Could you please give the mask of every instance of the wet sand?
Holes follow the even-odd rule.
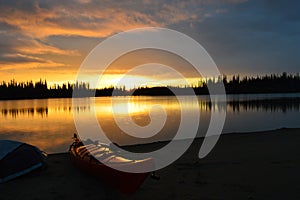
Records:
[[[48,160],[48,167],[44,170],[30,174],[4,184],[0,184],[0,199],[20,199],[24,200],[31,199],[173,199],[171,200],[180,199],[300,199],[300,129],[280,129],[278,130],[254,133],[232,134],[222,135],[212,152],[206,158],[199,160],[198,153],[203,139],[196,139],[186,153],[178,160],[169,166],[158,171],[161,180],[155,180],[148,177],[139,190],[131,196],[124,195],[106,185],[102,181],[83,172],[76,168],[71,162],[68,153],[56,154],[49,155]],[[144,151],[162,146],[165,143],[154,143],[145,145],[136,145],[129,148],[135,151]]]

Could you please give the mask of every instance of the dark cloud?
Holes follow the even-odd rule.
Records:
[[[189,29],[186,24],[176,24],[172,26],[183,31],[188,29],[187,33],[197,40],[206,48],[223,72],[232,74],[236,73],[245,74],[278,73],[285,71],[295,73],[299,71],[300,59],[297,55],[300,50],[300,24],[298,20],[300,14],[292,11],[300,7],[300,3],[296,2],[283,4],[276,1],[253,0],[243,4],[229,5],[225,7],[227,12],[207,19],[202,22],[194,23],[194,29]],[[269,6],[270,2],[274,3],[273,7]],[[293,20],[290,20],[292,15]]]
[[[2,54],[0,58],[0,63],[22,63],[31,62],[40,63],[44,63],[44,61],[39,58],[33,57],[23,56],[25,55],[19,54]]]
[[[33,0],[16,0],[12,1],[0,0],[0,6],[2,9],[0,10],[9,9],[9,11],[20,10],[22,10],[24,12],[34,12],[36,9],[38,2],[39,1]]]
[[[0,22],[0,28],[1,26],[0,33],[0,57],[4,57],[1,55],[7,54],[18,53],[16,50],[18,47],[27,45],[22,42],[24,38],[24,36],[23,35],[17,27],[10,25],[4,22]]]
[[[98,44],[106,38],[91,37],[79,36],[55,35],[53,36],[46,37],[44,41],[48,44],[52,46],[54,46],[60,49],[71,50],[77,49],[82,55],[86,55],[88,53]]]

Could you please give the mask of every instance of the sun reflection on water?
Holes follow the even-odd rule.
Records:
[[[198,136],[203,136],[210,119],[210,112],[217,112],[222,109],[227,111],[227,118],[225,123],[224,132],[250,131],[270,129],[285,127],[295,127],[299,125],[298,117],[300,108],[300,103],[299,98],[288,99],[284,100],[280,99],[266,100],[228,101],[226,106],[219,102],[209,102],[209,96],[200,96],[198,100],[193,100],[187,96],[169,97],[131,97],[128,102],[128,97],[107,97],[76,99],[77,103],[75,107],[72,104],[72,99],[51,99],[29,100],[0,101],[0,139],[8,139],[26,142],[35,145],[48,152],[65,152],[72,141],[71,137],[76,130],[73,118],[73,113],[79,113],[83,118],[92,115],[97,117],[99,123],[107,133],[111,140],[123,145],[127,144],[152,142],[171,139],[176,132],[180,121],[181,105],[186,111],[198,109],[200,113],[200,124]],[[120,119],[122,123],[127,123],[127,114],[138,126],[147,126],[151,121],[149,114],[151,112],[156,119],[161,119],[162,109],[167,116],[167,121],[161,132],[154,136],[147,139],[136,139],[128,135],[118,128],[113,117]],[[179,104],[178,97],[183,104]],[[112,110],[112,103],[114,107]]]

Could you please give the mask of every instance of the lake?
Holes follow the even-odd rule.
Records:
[[[226,111],[226,119],[222,133],[243,132],[249,132],[276,129],[284,127],[291,128],[300,128],[299,112],[300,108],[300,93],[297,94],[264,94],[242,95],[227,95],[227,103],[223,104],[217,101],[210,101],[209,96],[198,96],[196,99],[189,96],[180,96],[177,98],[172,96],[150,97],[131,97],[129,102],[127,97],[109,97],[79,98],[74,100],[76,104],[72,104],[72,99],[68,98],[0,101],[0,139],[6,139],[22,141],[36,146],[49,153],[66,152],[69,146],[72,142],[73,133],[77,132],[75,126],[73,114],[80,117],[84,122],[87,127],[95,126],[88,118],[93,115],[97,120],[102,129],[110,140],[119,144],[124,145],[169,140],[173,138],[176,133],[181,121],[181,108],[185,108],[187,121],[192,120],[193,115],[188,114],[198,111],[200,115],[200,121],[197,136],[199,137],[204,136],[210,121],[211,112],[221,112]],[[143,127],[152,123],[153,127],[159,129],[157,134],[149,136],[147,132],[135,132],[139,138],[126,134],[125,131],[121,130],[115,121],[114,117],[125,127],[130,128],[131,124],[131,120],[136,124]],[[112,110],[112,102],[114,106]]]

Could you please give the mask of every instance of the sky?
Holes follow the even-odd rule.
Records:
[[[300,65],[300,22],[299,1],[260,0],[188,0],[184,1],[158,0],[123,1],[99,0],[67,0],[63,1],[53,0],[14,0],[10,1],[0,0],[0,80],[8,81],[12,79],[19,81],[46,79],[49,83],[60,83],[74,80],[78,69],[84,59],[92,49],[102,41],[115,34],[135,28],[150,27],[160,27],[169,28],[184,33],[199,42],[212,57],[222,74],[232,75],[236,74],[252,76],[274,73],[298,73]],[[130,81],[132,85],[138,80],[168,83],[168,81],[176,84],[175,78],[167,72],[155,77],[145,70],[145,75],[142,70],[132,73]],[[107,85],[113,84],[121,77],[130,61],[132,54],[125,59],[119,59],[114,68],[106,73]],[[196,78],[192,72],[192,67],[184,67],[185,74],[192,80]],[[151,66],[146,66],[151,72]]]

